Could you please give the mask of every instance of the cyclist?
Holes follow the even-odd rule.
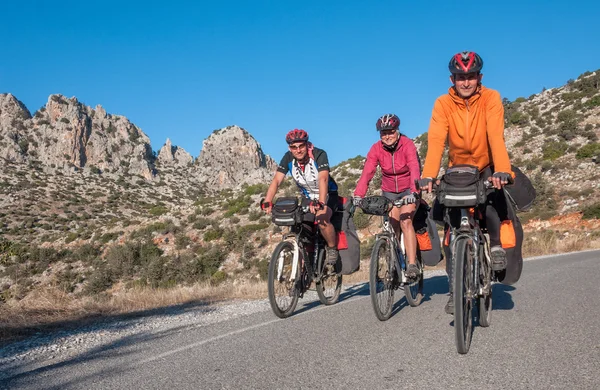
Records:
[[[487,88],[481,85],[483,60],[476,52],[465,51],[455,54],[450,60],[449,65],[451,86],[448,93],[436,98],[428,131],[428,149],[420,183],[425,191],[431,191],[433,181],[438,175],[446,140],[449,146],[449,166],[460,164],[469,164],[479,167],[483,177],[487,178],[492,182],[495,189],[499,190],[514,176],[504,140],[504,110],[500,95],[496,90]],[[504,195],[501,191],[495,191],[488,195],[488,204],[485,211],[485,222],[490,238],[492,265],[494,271],[500,271],[506,268],[506,254],[500,243],[500,230],[501,220],[507,219],[507,211]],[[449,281],[450,297],[444,310],[450,315],[454,312],[452,290],[452,268],[451,259],[447,259],[447,270]]]
[[[383,196],[393,201],[403,199],[405,204],[400,207],[394,206],[390,212],[390,220],[399,240],[401,230],[404,237],[404,241],[408,262],[406,277],[415,278],[418,274],[419,270],[416,264],[416,257],[417,241],[412,219],[416,211],[416,205],[418,198],[415,182],[420,176],[420,165],[415,145],[411,139],[400,133],[399,129],[400,123],[399,117],[394,114],[385,114],[376,121],[376,128],[380,135],[380,141],[373,144],[367,155],[363,170],[354,192],[354,202],[358,204],[367,192],[368,186],[376,171],[377,166],[381,167],[382,177],[381,187]]]
[[[315,147],[309,140],[308,132],[301,129],[293,129],[287,133],[286,140],[290,150],[286,152],[278,166],[261,207],[268,215],[271,211],[273,198],[288,172],[292,176],[304,197],[303,204],[308,204],[318,223],[320,231],[327,244],[326,253],[326,264],[335,265],[338,259],[337,236],[334,227],[330,222],[332,214],[337,208],[338,200],[337,185],[335,181],[329,174],[330,169],[327,154],[324,150]]]

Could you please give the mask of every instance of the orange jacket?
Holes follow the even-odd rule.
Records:
[[[446,140],[449,144],[449,165],[464,164],[476,165],[481,170],[493,163],[495,172],[505,172],[513,175],[504,140],[504,110],[500,96],[497,91],[481,86],[477,92],[468,99],[464,99],[457,94],[453,87],[449,87],[449,93],[441,96],[435,102],[428,132],[428,150],[422,176],[436,178],[438,175]]]

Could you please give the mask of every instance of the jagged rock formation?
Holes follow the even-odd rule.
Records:
[[[203,147],[195,165],[197,177],[210,188],[220,189],[238,187],[244,184],[266,183],[271,180],[276,164],[272,158],[264,154],[258,142],[244,129],[237,126],[230,126],[214,131],[203,143]]]
[[[169,138],[167,138],[166,142],[160,150],[157,156],[157,165],[165,166],[180,167],[187,167],[192,164],[194,160],[192,156],[182,148],[172,145],[172,144]]]
[[[147,180],[155,180],[159,175],[163,181],[186,180],[184,184],[202,185],[205,192],[213,192],[228,188],[237,188],[244,184],[257,184],[270,180],[275,164],[271,158],[265,155],[257,141],[245,130],[237,126],[232,126],[216,131],[205,140],[201,153],[195,164],[192,156],[182,148],[173,145],[168,138],[156,157],[152,151],[149,139],[145,133],[123,116],[108,114],[100,105],[94,109],[81,103],[75,98],[67,98],[61,95],[51,95],[46,104],[32,116],[27,108],[11,94],[0,94],[0,156],[9,162],[39,164],[47,173],[59,169],[64,173],[84,172],[115,177],[121,176],[128,179],[139,175]]]
[[[116,173],[142,176],[147,179],[153,179],[153,155],[149,138],[125,117],[109,115],[100,105],[93,109],[82,104],[75,98],[66,98],[61,95],[51,95],[46,105],[36,112],[33,119],[25,107],[10,94],[0,96],[3,102],[2,115],[12,122],[12,127],[1,126],[0,133],[9,145],[0,145],[1,155],[11,162],[39,161],[43,166],[74,171],[87,168],[95,172]]]

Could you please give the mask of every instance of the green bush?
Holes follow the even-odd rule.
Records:
[[[372,236],[367,239],[362,241],[360,245],[360,258],[363,259],[369,258],[373,249],[375,242],[375,238],[376,237]]]
[[[361,210],[357,208],[357,209],[354,215],[353,219],[356,229],[363,229],[369,226],[370,219],[369,215],[366,214]]]
[[[211,241],[216,240],[222,237],[224,232],[223,229],[219,228],[215,229],[211,228],[204,233],[203,237],[206,242],[210,242]]]
[[[167,213],[170,210],[166,207],[161,205],[155,205],[149,209],[149,213],[154,216],[159,216]]]
[[[267,188],[268,190],[268,186],[269,185],[260,183],[258,184],[250,185],[244,189],[244,193],[245,195],[249,195],[266,194]]]
[[[218,270],[212,275],[210,281],[212,285],[217,285],[223,282],[227,279],[227,275],[224,271]]]
[[[597,95],[595,96],[587,101],[586,101],[585,105],[589,107],[595,107],[600,106],[600,95]]]
[[[589,158],[597,156],[600,152],[600,143],[588,143],[580,148],[579,150],[576,154],[576,158],[578,159],[582,159]]]
[[[600,219],[600,203],[596,203],[596,204],[591,205],[583,209],[583,214],[582,218],[585,219]]]
[[[561,141],[558,142],[554,141],[547,140],[544,144],[542,148],[542,155],[544,160],[548,160],[552,161],[564,155],[569,146],[565,142]]]

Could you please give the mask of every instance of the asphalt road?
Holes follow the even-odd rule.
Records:
[[[72,388],[95,389],[242,389],[318,389],[322,388],[397,389],[600,389],[600,250],[525,261],[522,279],[514,286],[495,285],[492,323],[489,328],[475,327],[470,353],[461,356],[456,352],[452,317],[445,314],[447,283],[444,276],[434,276],[425,280],[423,304],[415,309],[408,306],[402,293],[398,291],[394,314],[387,322],[381,322],[374,317],[366,283],[346,290],[338,304],[326,307],[315,301],[301,300],[295,315],[282,321],[267,310],[212,325],[188,326],[166,332],[130,336],[64,361],[18,367],[0,388],[63,389]]]

